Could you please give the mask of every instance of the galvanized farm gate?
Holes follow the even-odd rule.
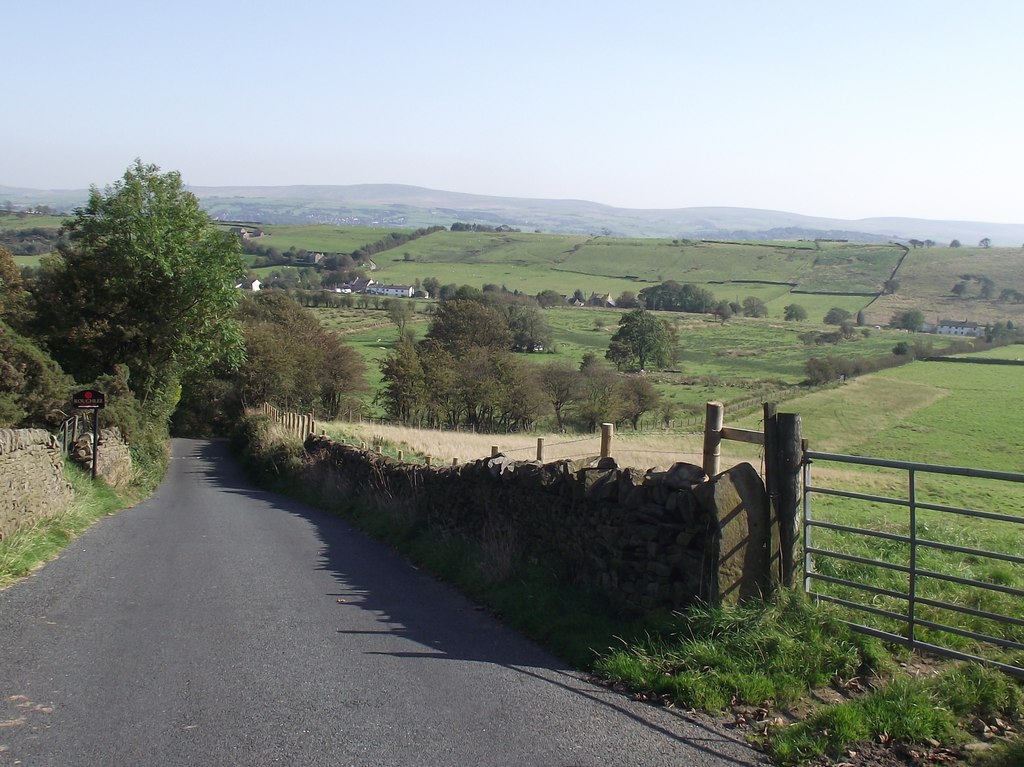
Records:
[[[1024,567],[1024,552],[1009,543],[1024,537],[1024,474],[834,454],[804,450],[803,479],[804,591],[820,600],[837,604],[862,617],[849,621],[855,629],[891,641],[945,656],[990,664],[1016,676],[1024,676],[1024,590],[1018,587]],[[962,477],[994,483],[1013,483],[1009,508],[993,511],[922,500],[919,490],[924,477]],[[812,466],[856,465],[889,469],[906,476],[905,492],[883,495],[832,488],[812,483]],[[815,519],[811,501],[816,495],[847,499],[853,504],[877,504],[902,510],[890,518],[889,529],[869,529],[844,522],[841,513],[831,520]],[[1006,542],[1006,551],[987,550],[934,539],[930,527],[950,529],[949,521],[961,525],[993,525],[994,538]],[[938,571],[921,562],[922,556],[936,558],[930,552],[953,554],[970,563],[997,563],[992,572],[1002,572],[1004,577],[983,580],[956,574],[954,566]],[[878,585],[871,576],[859,581],[822,570],[842,571],[835,563],[864,568],[864,573],[898,573],[904,588]],[[943,645],[941,637],[963,636],[978,648],[991,648],[996,651],[987,657],[975,652]],[[871,541],[872,552],[851,553],[841,550],[843,540],[850,541],[862,536]],[[1004,595],[1002,613],[985,608],[985,594]],[[935,587],[958,592],[956,598],[934,598]],[[987,632],[971,626],[972,622],[993,628]]]

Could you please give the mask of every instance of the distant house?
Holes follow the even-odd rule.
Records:
[[[964,321],[959,321],[943,319],[939,321],[934,331],[940,335],[966,337],[976,337],[980,335],[982,330],[977,323]]]
[[[350,293],[364,293],[369,292],[370,287],[376,284],[372,279],[366,278],[356,278],[342,287],[347,288]]]
[[[263,283],[258,279],[250,279],[252,280],[247,280],[235,285],[236,288],[247,291],[256,292],[260,291],[263,285]]]
[[[592,293],[586,304],[592,306],[605,307],[612,308],[616,307],[616,303],[610,294],[604,294]]]
[[[243,240],[248,240],[265,236],[265,232],[260,229],[251,230],[244,227],[232,227],[231,232],[236,234]]]
[[[366,292],[370,294],[390,296],[411,298],[415,291],[414,286],[373,284],[367,287]]]

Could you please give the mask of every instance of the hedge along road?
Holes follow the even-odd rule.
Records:
[[[708,719],[638,703],[587,682],[551,656],[336,517],[255,488],[244,479],[221,443],[175,440],[169,474],[151,500],[96,525],[38,573],[0,593],[0,763],[30,765],[319,765],[596,767],[600,765],[761,765],[762,757]]]

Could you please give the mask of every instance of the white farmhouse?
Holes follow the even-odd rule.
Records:
[[[940,335],[964,337],[976,337],[980,335],[982,330],[977,323],[942,319],[935,328],[935,332]]]

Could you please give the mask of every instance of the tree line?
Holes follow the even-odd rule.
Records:
[[[544,318],[536,306],[500,293],[468,290],[438,304],[425,337],[417,342],[404,331],[394,349],[380,362],[383,382],[376,401],[393,421],[423,427],[466,427],[481,431],[531,430],[544,418],[553,419],[557,429],[575,428],[593,430],[602,422],[631,422],[636,428],[641,417],[661,406],[660,394],[644,375],[623,376],[609,362],[590,352],[577,367],[566,362],[538,365],[513,352],[546,335]],[[636,352],[641,358],[664,360],[663,350],[645,347]]]

